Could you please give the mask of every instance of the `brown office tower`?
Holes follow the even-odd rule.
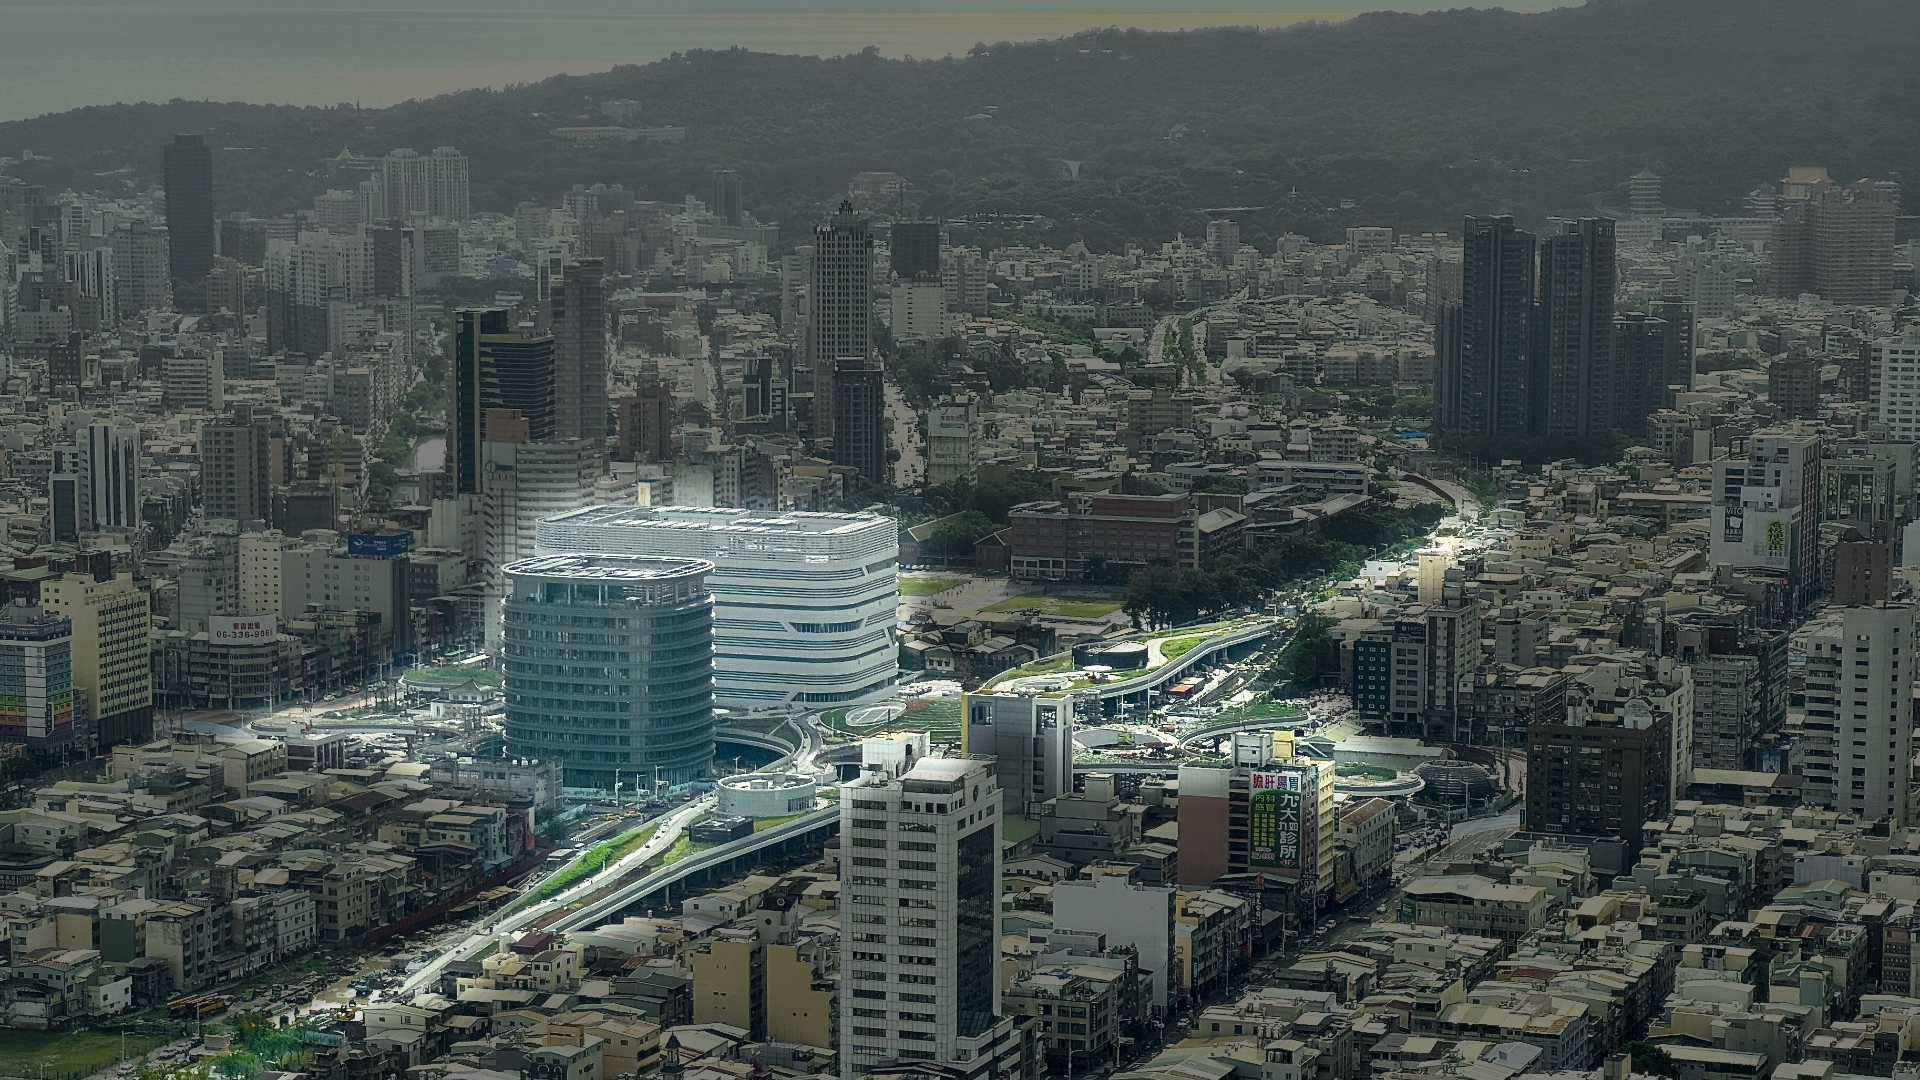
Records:
[[[620,399],[616,413],[618,460],[651,463],[671,462],[673,456],[674,406],[671,389],[656,375],[643,375],[633,396]]]
[[[562,439],[583,439],[595,444],[603,444],[607,434],[608,400],[608,337],[604,264],[596,258],[564,266],[561,280],[554,284],[550,302],[551,324],[555,342],[554,370],[555,384],[555,437]]]
[[[1874,607],[1885,603],[1888,599],[1891,553],[1891,545],[1886,541],[1855,539],[1836,542],[1831,553],[1832,579],[1830,587],[1830,604],[1841,607]]]
[[[1775,360],[1768,368],[1768,400],[1784,417],[1799,418],[1814,418],[1819,412],[1820,365],[1801,349],[1795,353]]]
[[[1812,185],[1805,198],[1789,203],[1775,231],[1774,270],[1776,295],[1790,298],[1809,292],[1841,305],[1885,305],[1891,301],[1894,228],[1899,202],[1899,184],[1888,181],[1862,180],[1849,186],[1823,180]]]
[[[1637,856],[1646,821],[1663,819],[1671,810],[1672,743],[1669,718],[1638,697],[1611,714],[1595,713],[1585,702],[1585,691],[1576,688],[1564,720],[1532,726],[1529,730],[1524,828],[1530,832],[1616,839],[1625,846],[1624,865],[1630,866]]]

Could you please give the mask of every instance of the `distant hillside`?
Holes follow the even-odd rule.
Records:
[[[1096,248],[1202,229],[1208,207],[1238,206],[1249,240],[1290,228],[1322,236],[1358,222],[1456,229],[1461,212],[1508,208],[1528,217],[1619,202],[1623,179],[1648,164],[1667,176],[1669,203],[1722,210],[1794,161],[1826,163],[1836,176],[1896,176],[1920,166],[1920,88],[1910,49],[1920,38],[1920,4],[1894,0],[1590,0],[1585,6],[1528,16],[1489,10],[1365,15],[1342,25],[1161,34],[1105,29],[1054,42],[984,47],[963,60],[917,61],[708,52],[500,91],[467,92],[370,111],[195,103],[102,107],[0,125],[0,155],[28,149],[54,159],[15,170],[55,186],[100,187],[125,167],[124,183],[157,182],[160,145],[173,130],[209,130],[228,148],[221,163],[225,203],[273,211],[306,204],[320,187],[320,161],[339,152],[454,144],[471,155],[475,207],[508,211],[521,198],[551,203],[572,182],[614,181],[654,199],[706,192],[713,167],[739,168],[754,211],[796,226],[813,220],[859,170],[894,170],[909,177],[927,213],[949,216],[995,210],[1048,213],[1062,238],[1083,237]],[[592,105],[610,97],[642,101],[647,124],[683,124],[691,133],[683,145],[574,146],[549,134],[558,125],[601,122]],[[1082,161],[1077,183],[1062,162]]]

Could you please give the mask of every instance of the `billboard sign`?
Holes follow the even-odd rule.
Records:
[[[218,644],[250,644],[271,641],[277,636],[277,619],[273,616],[210,616],[208,622],[208,636],[210,642]]]
[[[359,532],[347,534],[347,553],[351,556],[382,558],[393,558],[406,554],[410,547],[411,535],[403,532]]]
[[[1249,808],[1249,861],[1251,865],[1290,870],[1299,870],[1301,863],[1301,839],[1306,789],[1305,770],[1288,768],[1253,772],[1250,777]]]

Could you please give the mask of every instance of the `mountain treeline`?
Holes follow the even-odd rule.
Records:
[[[551,204],[571,183],[619,182],[647,199],[706,193],[715,167],[741,171],[749,208],[763,218],[803,226],[819,218],[860,170],[904,174],[921,213],[948,218],[1001,212],[1044,215],[1052,240],[1083,239],[1097,250],[1202,230],[1211,210],[1232,207],[1251,243],[1290,229],[1326,240],[1354,223],[1457,230],[1460,214],[1502,208],[1530,218],[1622,203],[1625,177],[1649,165],[1667,178],[1668,203],[1711,211],[1736,210],[1743,194],[1798,162],[1826,164],[1836,177],[1900,176],[1920,159],[1920,88],[1909,46],[1920,39],[1920,4],[1899,0],[1594,0],[1534,16],[1473,8],[1421,15],[1371,14],[1338,24],[1160,33],[1105,28],[1037,44],[980,44],[966,57],[895,61],[871,52],[829,59],[720,50],[498,90],[469,91],[377,109],[279,107],[197,102],[104,106],[0,125],[0,154],[46,154],[11,171],[57,189],[157,183],[161,145],[174,130],[210,130],[221,147],[222,202],[267,212],[307,205],[323,184],[326,157],[453,144],[471,156],[474,207],[506,211],[525,198]],[[685,126],[684,144],[573,145],[550,134],[557,126],[604,122],[595,105],[616,97],[640,102],[641,124]]]

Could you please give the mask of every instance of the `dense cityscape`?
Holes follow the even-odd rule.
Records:
[[[930,211],[929,179],[875,151],[808,220],[777,220],[757,162],[709,169],[695,190],[629,186],[620,171],[505,203],[461,145],[353,145],[309,162],[296,207],[237,190],[237,133],[156,130],[92,183],[46,184],[44,156],[0,145],[0,1077],[39,1080],[1635,1080],[1920,1080],[1920,808],[1914,764],[1920,567],[1920,233],[1896,175],[1860,176],[1785,156],[1702,209],[1679,206],[1654,161],[1577,206],[1486,205],[1445,228],[1396,218],[1292,232],[1265,205],[1179,208],[1192,225],[1143,242],[1059,241],[1074,222],[1023,205],[963,214]],[[553,132],[571,145],[675,151],[689,132],[613,96]]]

